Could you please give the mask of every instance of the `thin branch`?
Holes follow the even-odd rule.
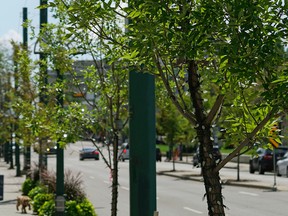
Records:
[[[214,172],[217,172],[226,164],[240,152],[244,147],[248,145],[251,140],[267,123],[271,118],[277,115],[277,116],[282,114],[275,114],[276,110],[276,108],[272,108],[271,110],[266,116],[254,129],[251,133],[247,135],[247,136],[234,151],[229,154],[225,159],[220,162],[214,170]]]
[[[165,74],[162,69],[160,63],[160,62],[157,56],[155,56],[157,55],[153,56],[153,59],[156,64],[158,70],[160,74],[160,76],[165,86],[167,91],[168,91],[168,94],[171,99],[173,103],[181,114],[192,124],[194,125],[196,124],[195,117],[192,113],[188,113],[186,109],[185,111],[179,102],[174,95],[168,80],[166,79]]]
[[[224,99],[225,96],[223,94],[219,94],[221,95],[218,95],[214,104],[207,117],[205,124],[210,125],[213,120],[217,114],[219,110],[223,103]]]

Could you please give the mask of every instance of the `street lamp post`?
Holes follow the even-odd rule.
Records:
[[[64,216],[65,214],[65,210],[64,183],[64,149],[60,147],[59,142],[57,142],[57,155],[56,174],[57,178],[56,179],[56,198],[55,202],[56,212],[56,216]],[[59,106],[63,107],[63,94],[62,90],[58,90],[60,91],[57,94],[57,101]],[[63,82],[63,75],[58,69],[57,71],[57,81],[61,83]]]

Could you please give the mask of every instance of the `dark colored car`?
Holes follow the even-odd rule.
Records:
[[[57,146],[56,145],[53,147],[47,147],[45,151],[45,154],[52,155],[53,154],[57,154]]]
[[[156,148],[156,161],[160,161],[161,162],[162,161],[162,157],[161,153],[160,148]]]
[[[249,172],[252,173],[253,173],[258,170],[259,174],[263,174],[267,171],[273,171],[274,169],[273,156],[273,152],[275,152],[271,149],[258,148],[255,155],[253,155],[249,162]],[[284,154],[288,151],[288,146],[280,146],[277,148],[275,148],[276,162],[281,158],[285,155]]]
[[[79,159],[81,160],[88,159],[92,159],[99,160],[99,153],[96,148],[88,147],[86,148],[82,148],[79,153]]]
[[[215,146],[217,145],[213,146],[213,155],[215,159],[218,163],[222,160],[222,155],[220,151],[219,146]],[[199,147],[198,147],[195,154],[194,153],[193,160],[193,165],[194,167],[199,166],[200,166],[200,152]]]

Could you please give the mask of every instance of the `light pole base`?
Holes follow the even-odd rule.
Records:
[[[56,216],[64,216],[65,208],[65,200],[64,196],[57,196],[55,200],[55,208]]]

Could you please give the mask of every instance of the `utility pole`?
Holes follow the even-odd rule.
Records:
[[[65,206],[64,187],[64,149],[60,147],[59,142],[57,142],[57,152],[56,171],[56,197],[55,204],[56,212],[56,216],[64,216],[65,214]],[[57,101],[61,108],[63,108],[63,91],[61,88],[57,94]],[[57,68],[57,81],[60,83],[60,87],[63,80],[63,74]]]
[[[156,142],[155,109],[155,76],[141,71],[131,70],[129,73],[129,133],[130,161],[129,165],[130,187],[130,216],[151,216],[158,215],[156,201]],[[135,5],[135,1],[133,7],[137,7],[137,0]],[[132,20],[127,20],[129,25]],[[131,5],[128,0],[129,8]],[[144,152],[148,154],[143,154]]]
[[[158,215],[156,201],[156,137],[155,114],[155,77],[149,73],[145,73],[134,70],[129,72],[129,133],[130,161],[129,165],[130,181],[130,216],[151,216]],[[131,19],[127,21],[131,24]],[[148,154],[143,154],[144,152]]]
[[[23,170],[26,174],[29,172],[27,172],[31,167],[31,147],[29,143],[24,149],[24,166]],[[28,51],[28,29],[25,24],[23,27],[23,49],[27,51]],[[23,23],[25,23],[28,19],[28,10],[25,6],[23,9]]]
[[[44,103],[45,105],[47,102],[47,95],[46,88],[45,88],[48,84],[48,76],[46,60],[47,61],[46,55],[45,53],[41,51],[41,42],[40,44],[40,52],[37,54],[39,54],[40,62],[40,71],[42,78],[43,76],[42,85],[43,85],[41,90],[40,91],[40,102]],[[43,140],[40,140],[39,145],[40,145],[39,156],[39,167],[40,171],[47,167],[47,155],[44,154],[43,147]],[[40,11],[40,33],[42,32],[48,22],[48,13],[47,8],[41,8]],[[47,5],[48,1],[46,0],[40,0],[40,6],[42,6]]]
[[[129,138],[130,146],[130,216],[152,216],[156,210],[156,146],[155,139],[156,135],[155,124],[155,91],[154,76],[146,73],[131,71],[129,75],[129,106],[130,120],[129,124],[130,136]],[[143,154],[144,151],[148,154]]]
[[[130,135],[129,134],[130,149],[130,216],[153,216],[156,211],[156,144],[155,139],[156,135],[155,128],[155,89],[154,76],[150,74],[133,71],[131,71],[129,75],[129,111],[130,115],[129,122],[129,127]]]

